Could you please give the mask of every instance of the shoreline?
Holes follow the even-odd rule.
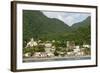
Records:
[[[56,57],[44,58],[31,58],[33,57],[29,58],[23,58],[23,61],[24,63],[29,62],[45,62],[49,61],[47,62],[52,61],[62,61],[67,60],[65,61],[70,60],[82,60],[91,59],[91,56],[89,55],[85,56],[70,56],[60,57]]]

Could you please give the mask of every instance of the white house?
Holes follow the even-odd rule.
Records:
[[[37,46],[39,44],[35,41],[34,40],[32,37],[28,43],[27,42],[26,48],[29,47]]]
[[[71,56],[75,53],[71,52],[67,52],[68,57],[69,56]]]
[[[45,47],[48,48],[52,47],[52,43],[45,43]]]
[[[84,54],[85,53],[81,51],[79,52],[78,52],[74,55],[77,56],[83,56]]]
[[[88,48],[90,48],[90,45],[84,44],[83,47]]]
[[[78,46],[77,45],[75,49],[73,49],[74,51],[74,53],[76,53],[80,51],[80,47]]]
[[[49,57],[53,57],[55,55],[52,53],[47,53],[48,58]]]
[[[43,57],[41,58],[46,57],[47,57],[47,53],[43,52],[41,52],[40,57]]]
[[[30,53],[26,53],[25,52],[24,57],[30,57]]]
[[[34,57],[40,57],[41,52],[40,54],[40,52],[35,52],[33,56]]]

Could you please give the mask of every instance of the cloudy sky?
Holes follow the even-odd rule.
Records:
[[[49,18],[56,18],[62,21],[70,26],[71,26],[75,23],[80,22],[87,18],[89,15],[90,17],[90,13],[82,13],[68,12],[54,12],[46,11],[42,11],[43,14]]]

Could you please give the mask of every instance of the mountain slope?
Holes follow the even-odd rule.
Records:
[[[29,39],[29,38],[33,37],[37,39],[39,39],[41,36],[41,38],[45,36],[46,37],[50,36],[54,36],[54,34],[57,35],[64,33],[68,31],[69,31],[69,26],[63,22],[57,19],[52,18],[54,19],[46,18],[48,17],[44,16],[42,12],[38,11],[31,11],[27,10],[29,11],[25,10],[23,12],[23,25],[24,23],[23,30],[24,33],[23,34],[25,40]]]
[[[90,16],[88,17],[84,20],[82,22],[76,23],[71,27],[71,28],[72,31],[70,31],[74,33],[73,37],[74,36],[75,37],[74,40],[78,41],[80,43],[84,42],[88,44],[90,44],[91,38],[91,17]],[[71,39],[72,39],[72,38],[71,37]]]
[[[23,40],[25,41],[29,41],[32,37],[36,40],[40,39],[45,40],[62,40],[60,41],[65,40],[74,41],[78,44],[80,44],[84,42],[89,43],[90,45],[91,37],[91,22],[90,24],[91,20],[90,22],[91,17],[90,16],[85,19],[84,21],[77,23],[73,24],[70,28],[68,25],[61,21],[57,19],[53,18],[52,19],[45,16],[42,12],[38,11],[24,10],[23,11]]]
[[[91,23],[91,17],[90,16],[88,17],[84,20],[81,22],[76,23],[71,26],[72,29],[77,29],[81,27],[85,27],[90,25]]]

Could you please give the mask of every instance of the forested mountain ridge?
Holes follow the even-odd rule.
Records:
[[[50,18],[46,17],[43,13],[39,11],[23,10],[23,37],[24,41],[28,41],[29,39],[33,37],[33,38],[37,40],[37,39],[48,40],[71,40],[75,41],[79,43],[84,42],[84,41],[88,43],[90,42],[91,36],[90,36],[91,34],[90,29],[91,31],[90,27],[91,29],[91,22],[90,24],[91,20],[90,22],[91,17],[90,16],[86,18],[86,19],[81,22],[73,24],[71,27],[66,24],[63,22],[59,20],[54,18]]]

